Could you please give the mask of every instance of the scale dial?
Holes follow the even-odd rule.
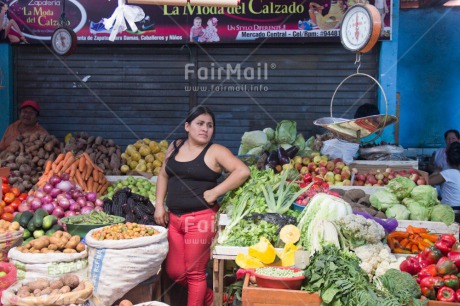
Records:
[[[52,48],[56,54],[63,56],[67,56],[71,54],[75,51],[77,42],[77,38],[75,33],[72,29],[65,27],[60,27],[55,30],[52,36],[51,40],[51,44]]]
[[[369,4],[361,5],[363,4],[356,4],[348,9],[344,15],[340,30],[340,37],[343,46],[350,51],[364,53],[370,51],[377,41],[380,35],[381,25],[381,19],[378,10],[373,6]]]

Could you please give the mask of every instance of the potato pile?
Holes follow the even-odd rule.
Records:
[[[45,278],[41,278],[25,284],[19,288],[16,294],[19,298],[30,297],[36,297],[46,295],[55,295],[84,290],[85,286],[84,282],[80,282],[78,276],[73,274],[66,274],[55,280],[50,280]]]
[[[80,237],[78,235],[72,236],[69,233],[61,231],[57,231],[51,235],[53,236],[42,236],[39,238],[31,241],[23,246],[17,247],[17,250],[23,253],[77,253],[85,251],[85,245],[80,241]]]
[[[104,171],[105,175],[120,175],[121,157],[121,150],[119,146],[115,144],[112,139],[105,139],[99,136],[91,136],[84,132],[76,133],[65,142],[64,153],[71,151],[76,156],[85,152],[90,156],[92,161],[100,168]]]
[[[6,221],[2,219],[0,221],[0,234],[5,234],[6,232],[17,231],[20,229],[20,224],[17,222],[16,221],[12,222]]]
[[[133,144],[127,146],[125,152],[121,154],[123,164],[120,169],[122,174],[127,174],[131,170],[142,172],[152,173],[153,175],[157,176],[160,171],[163,162],[165,158],[167,149],[169,145],[167,141],[163,140],[159,142],[154,141],[147,138],[140,140]]]
[[[8,167],[11,171],[9,179],[9,183],[13,186],[18,188],[22,192],[28,191],[37,183],[38,179],[42,174],[47,160],[54,160],[59,153],[60,155],[63,144],[58,141],[57,138],[51,135],[45,135],[37,133],[26,136],[19,136],[16,141],[13,141],[8,148],[0,153],[0,167]]]

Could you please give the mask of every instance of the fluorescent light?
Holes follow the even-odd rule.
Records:
[[[450,0],[446,2],[443,6],[451,7],[454,6],[460,6],[460,0]]]

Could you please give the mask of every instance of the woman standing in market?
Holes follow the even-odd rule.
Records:
[[[213,292],[206,284],[206,267],[210,259],[210,246],[215,234],[214,222],[218,206],[216,202],[217,198],[229,191],[242,185],[250,175],[250,171],[246,165],[232,154],[230,150],[220,145],[212,143],[215,132],[215,118],[213,113],[207,106],[197,106],[190,111],[185,121],[185,130],[188,134],[186,138],[182,138],[172,142],[168,149],[166,160],[159,174],[157,183],[155,211],[155,222],[159,225],[165,226],[169,224],[168,230],[169,252],[166,259],[166,271],[171,279],[188,288],[188,305],[211,305],[213,301]],[[216,182],[224,169],[231,174],[220,184]],[[166,204],[168,212],[164,209]]]
[[[446,169],[439,172],[435,172],[429,176],[429,185],[441,185],[442,203],[447,204],[451,206],[456,210],[460,210],[460,142],[452,142],[448,147],[446,151],[446,158],[449,168]],[[460,213],[456,213],[456,222],[458,222],[460,218]]]

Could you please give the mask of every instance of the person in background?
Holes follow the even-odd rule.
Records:
[[[218,206],[216,202],[219,196],[243,184],[250,175],[250,170],[242,161],[237,158],[225,147],[212,142],[215,132],[215,116],[208,107],[198,106],[190,111],[185,121],[185,130],[189,136],[171,142],[166,155],[166,160],[158,176],[156,194],[155,222],[159,225],[164,226],[168,225],[168,232],[169,250],[166,260],[166,272],[172,280],[188,288],[188,306],[192,305],[199,306],[213,304],[213,292],[206,284],[206,267],[210,259],[210,246],[215,234],[214,221]],[[218,185],[217,181],[224,169],[231,174]]]
[[[7,128],[0,143],[0,152],[6,149],[18,136],[22,136],[31,134],[36,133],[48,134],[47,130],[41,126],[38,122],[38,118],[40,110],[40,106],[36,101],[30,100],[25,100],[20,106],[20,112],[19,119],[10,125]]]
[[[4,1],[0,1],[1,10],[0,13],[0,42],[8,41],[6,40],[9,39],[10,43],[17,43],[22,42],[28,45],[28,42],[24,36],[18,25],[15,20],[9,20],[7,16],[7,12],[9,8],[8,4]],[[15,35],[11,32],[12,28],[19,36]]]
[[[452,142],[448,147],[446,151],[446,158],[449,168],[446,169],[439,172],[435,172],[430,175],[428,180],[430,185],[441,185],[441,190],[442,198],[441,203],[449,205],[460,210],[460,142]],[[459,218],[459,216],[456,212],[456,222]]]
[[[446,158],[446,154],[447,150],[452,143],[459,142],[460,136],[458,131],[453,129],[452,129],[450,130],[449,130],[444,133],[444,137],[446,145],[446,148],[441,148],[437,150],[434,154],[433,159],[433,165],[434,167],[433,172],[439,172],[443,170],[449,169],[449,165]]]

